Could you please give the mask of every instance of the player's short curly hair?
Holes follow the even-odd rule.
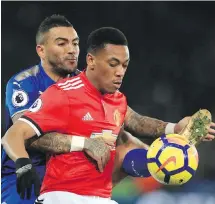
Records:
[[[90,34],[87,41],[87,52],[94,54],[99,50],[104,48],[106,44],[123,45],[127,46],[128,44],[127,40],[124,34],[118,29],[111,27],[102,27],[90,33]]]
[[[45,41],[44,34],[48,32],[51,28],[58,27],[73,27],[73,25],[68,21],[66,17],[62,16],[63,15],[54,14],[44,19],[40,25],[36,34],[36,43],[39,44],[43,44]]]

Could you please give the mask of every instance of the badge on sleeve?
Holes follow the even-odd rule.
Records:
[[[37,99],[29,109],[29,111],[33,112],[37,112],[42,106],[42,101],[39,97],[39,99]]]
[[[12,99],[12,104],[16,107],[21,107],[25,106],[28,102],[29,100],[28,96],[26,92],[22,90],[16,90],[13,92]]]

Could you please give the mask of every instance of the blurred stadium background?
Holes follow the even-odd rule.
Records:
[[[39,62],[35,49],[35,35],[39,24],[45,17],[55,13],[64,15],[72,22],[80,37],[81,41],[80,45],[81,51],[79,63],[79,69],[85,68],[86,42],[88,34],[96,28],[104,26],[112,26],[120,29],[127,35],[131,56],[131,60],[128,71],[123,84],[122,91],[127,95],[130,106],[142,114],[168,121],[176,122],[183,117],[192,114],[201,108],[208,108],[215,116],[215,2],[7,2],[3,1],[1,5],[2,29],[1,47],[2,55],[2,84],[1,88],[2,94],[2,135],[4,131],[4,96],[6,83],[13,74],[29,66]],[[198,149],[200,158],[200,164],[196,175],[188,184],[179,187],[161,186],[149,179],[137,179],[127,178],[113,190],[113,198],[121,204],[194,204],[215,204],[215,140],[214,142],[201,144]],[[152,139],[144,139],[146,143],[150,144]]]

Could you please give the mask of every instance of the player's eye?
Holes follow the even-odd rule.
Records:
[[[127,69],[128,65],[129,64],[124,64],[123,67],[125,69]]]
[[[58,43],[58,46],[64,46],[65,44],[65,42],[61,42],[63,43]]]
[[[115,67],[119,64],[114,63],[113,65],[113,63],[109,63],[109,64],[111,67]]]
[[[78,46],[79,44],[79,42],[77,42],[73,43],[74,46]]]

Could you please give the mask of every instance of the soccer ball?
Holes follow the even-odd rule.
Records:
[[[181,185],[189,181],[196,171],[198,166],[198,153],[194,145],[189,145],[185,137],[177,134],[170,134],[168,135],[163,135],[159,138],[154,141],[149,148],[147,153],[147,157],[148,163],[147,162],[148,169],[151,174],[155,179],[161,183],[165,184],[174,185]]]

